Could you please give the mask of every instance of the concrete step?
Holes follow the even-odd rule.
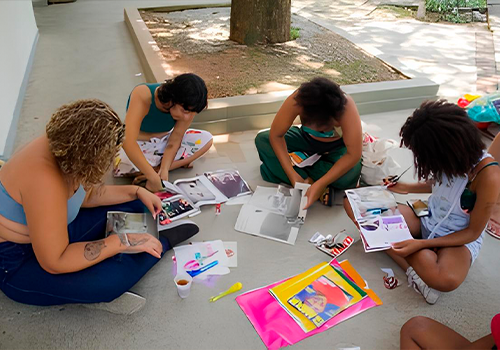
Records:
[[[208,130],[214,134],[220,134],[247,130],[269,128],[276,113],[284,101],[294,90],[271,93],[230,97],[209,100],[208,109],[200,113],[193,122],[192,127]],[[388,112],[418,107],[423,101],[436,98],[439,85],[426,78],[418,78],[405,80],[358,84],[342,86],[343,90],[353,98],[361,115]]]

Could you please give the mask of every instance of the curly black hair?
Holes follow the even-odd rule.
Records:
[[[158,90],[158,99],[163,103],[167,103],[171,102],[174,104],[179,104],[186,110],[198,113],[205,109],[207,105],[207,97],[208,93],[206,85],[202,78],[192,73],[187,73],[176,76],[174,79],[170,79],[161,84]]]
[[[459,176],[464,176],[472,170],[479,160],[485,149],[485,145],[482,140],[480,132],[468,116],[466,111],[455,104],[442,100],[436,101],[427,101],[421,104],[406,121],[400,131],[401,145],[410,149],[413,153],[415,166],[419,180],[427,180],[431,178],[441,181],[443,174],[448,177]]]
[[[303,124],[321,126],[329,126],[333,120],[339,120],[344,112],[347,101],[346,96],[338,84],[324,77],[316,77],[310,81],[302,84],[299,88],[295,99],[296,103],[302,108],[302,112],[300,116]]]

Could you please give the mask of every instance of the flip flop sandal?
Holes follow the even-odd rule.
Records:
[[[495,220],[490,218],[487,225],[486,232],[496,239],[500,239],[500,223]]]
[[[321,195],[319,199],[322,204],[326,206],[332,207],[333,205],[334,191],[333,187],[328,186],[324,191],[322,195]]]

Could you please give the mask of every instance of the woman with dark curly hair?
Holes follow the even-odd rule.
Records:
[[[123,176],[138,175],[133,183],[139,183],[146,181],[145,187],[149,190],[155,192],[162,189],[162,180],[168,181],[170,170],[189,166],[209,150],[212,144],[212,136],[209,132],[202,130],[189,129],[195,115],[207,107],[207,89],[203,79],[193,73],[185,73],[163,83],[137,85],[132,91],[127,104],[126,125],[126,136],[123,147],[115,162],[115,176]]]
[[[46,127],[46,134],[34,140],[18,152],[0,168],[0,289],[9,297],[18,302],[36,305],[50,305],[70,303],[108,303],[100,305],[112,312],[130,313],[144,305],[145,299],[127,291],[161,258],[162,254],[180,240],[179,236],[158,239],[149,234],[126,233],[105,237],[107,211],[144,212],[145,207],[155,216],[161,209],[161,200],[145,189],[135,186],[103,186],[103,178],[122,144],[124,133],[124,125],[114,111],[106,103],[96,100],[80,100],[61,107],[54,113]],[[197,227],[184,228],[184,239],[197,232]],[[118,253],[148,253],[142,254],[123,255]]]
[[[447,292],[455,289],[464,281],[472,264],[479,254],[483,238],[484,231],[500,192],[500,171],[497,161],[487,152],[479,131],[461,107],[441,100],[425,102],[407,119],[400,132],[401,144],[412,151],[417,175],[420,182],[412,184],[399,182],[395,184],[387,182],[388,188],[397,193],[432,193],[428,200],[429,216],[419,219],[408,206],[400,205],[399,210],[405,218],[411,233],[416,239],[395,243],[388,253],[406,272],[409,284],[418,292],[422,294],[429,304],[434,304],[442,292]],[[351,209],[346,203],[346,210],[350,215]]]
[[[321,197],[324,204],[331,205],[333,188],[344,189],[352,188],[357,185],[361,171],[362,139],[362,130],[360,117],[353,99],[344,93],[338,85],[326,78],[318,77],[301,85],[295,92],[286,99],[276,115],[270,129],[259,133],[254,141],[262,163],[260,170],[264,180],[275,183],[287,183],[294,186],[296,182],[305,182],[311,184],[307,194],[308,200],[306,208]],[[292,164],[289,153],[304,153],[309,156],[317,154],[321,157],[312,165],[300,168]],[[301,127],[291,126],[298,116],[301,122]]]

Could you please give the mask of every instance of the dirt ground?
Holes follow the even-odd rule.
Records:
[[[342,85],[404,79],[405,77],[378,59],[369,55],[344,38],[299,16],[292,15],[292,30],[300,36],[296,39],[285,43],[270,45],[263,45],[248,47],[229,40],[230,8],[208,8],[210,9],[190,10],[168,13],[141,11],[141,15],[161,50],[166,61],[175,73],[190,72],[198,74],[206,81],[209,92],[209,98],[215,98],[292,89],[316,76],[327,76]]]

